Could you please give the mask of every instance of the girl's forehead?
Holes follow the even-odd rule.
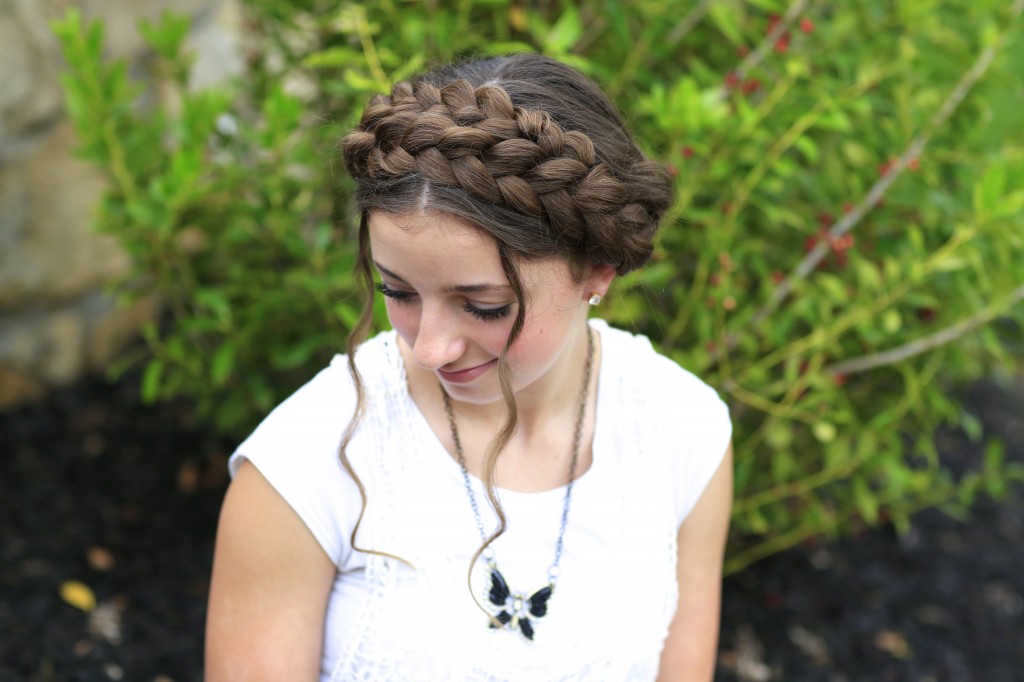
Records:
[[[441,276],[453,269],[462,270],[468,269],[480,273],[491,271],[502,272],[496,241],[492,236],[480,229],[451,216],[437,215],[373,213],[370,217],[369,226],[370,245],[375,261],[388,268],[427,270]]]
[[[483,229],[454,214],[438,211],[426,211],[406,213],[395,213],[376,210],[372,210],[369,215],[369,225],[371,230],[375,227],[392,230],[401,230],[412,235],[418,235],[425,232],[427,237],[442,234],[468,238],[474,238],[484,241],[494,242],[493,238]]]
[[[393,213],[371,210],[369,218],[370,245],[376,265],[403,275],[399,270],[413,274],[429,274],[433,280],[471,279],[492,282],[507,282],[495,238],[484,230],[455,215],[441,212]],[[520,278],[526,286],[553,280],[572,279],[567,259],[554,256],[546,259],[515,259]]]

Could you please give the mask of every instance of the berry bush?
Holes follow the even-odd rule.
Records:
[[[619,102],[632,129],[675,178],[679,198],[664,224],[652,264],[620,280],[600,312],[614,324],[645,333],[669,355],[720,389],[732,408],[736,431],[736,505],[727,571],[798,543],[885,522],[904,527],[913,511],[932,505],[960,515],[979,492],[999,497],[1024,471],[1003,461],[1001,444],[992,440],[974,470],[957,476],[941,467],[931,437],[944,424],[983,441],[980,421],[959,402],[955,388],[981,375],[1012,377],[1024,355],[1024,77],[1023,0],[820,1],[730,0],[678,3],[470,1],[455,3],[249,0],[248,74],[233,87],[198,92],[188,89],[187,22],[173,16],[140,28],[156,58],[150,81],[130,82],[123,65],[102,59],[102,26],[84,24],[74,11],[54,26],[67,54],[66,103],[80,135],[82,154],[107,170],[111,183],[96,219],[97,228],[117,236],[135,259],[136,270],[122,288],[126,296],[155,290],[166,304],[164,322],[145,330],[146,349],[122,364],[145,362],[144,394],[153,400],[186,395],[220,431],[240,435],[339,349],[358,312],[351,277],[354,217],[334,146],[371,95],[429,65],[463,57],[537,49],[591,74]],[[145,87],[157,93],[155,106],[137,104]]]

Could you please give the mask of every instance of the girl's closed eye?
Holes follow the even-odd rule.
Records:
[[[398,302],[403,302],[408,300],[414,295],[409,292],[393,289],[383,282],[376,283],[377,290],[386,297],[393,299]]]
[[[462,308],[479,319],[485,321],[495,321],[508,315],[511,311],[511,304],[507,304],[496,308],[481,308],[474,305],[467,301]]]
[[[511,304],[507,304],[499,307],[493,308],[479,307],[466,300],[463,305],[463,310],[471,314],[478,319],[486,322],[498,320],[508,315],[511,311]],[[376,289],[385,296],[392,299],[397,302],[402,303],[409,301],[416,295],[410,292],[392,288],[384,282],[380,282],[376,284]]]

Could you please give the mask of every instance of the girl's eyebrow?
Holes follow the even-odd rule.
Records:
[[[478,284],[450,285],[444,288],[443,293],[480,293],[500,291],[503,292],[512,289],[508,284],[501,284],[481,283]],[[376,261],[373,261],[376,268],[383,274],[401,283],[408,284],[408,282],[399,275],[384,267]]]
[[[511,289],[510,285],[488,284],[483,283],[481,284],[457,285],[445,287],[444,293],[476,293],[495,292],[499,291],[503,292]]]
[[[374,259],[373,263],[377,270],[391,278],[403,283],[407,283],[402,277],[384,267],[376,261]]]

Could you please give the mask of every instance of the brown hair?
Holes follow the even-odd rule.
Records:
[[[525,302],[517,264],[519,259],[566,257],[577,274],[586,263],[613,265],[620,275],[639,267],[649,259],[658,222],[672,201],[671,181],[663,166],[646,158],[624,127],[614,105],[592,81],[567,65],[537,54],[520,54],[450,65],[393,86],[391,94],[374,96],[363,112],[358,128],[345,137],[341,144],[347,169],[357,182],[356,200],[361,213],[356,271],[364,296],[362,315],[347,340],[348,364],[357,390],[357,408],[342,438],[340,459],[360,490],[363,507],[351,537],[352,546],[366,506],[366,492],[344,452],[365,410],[365,391],[353,357],[370,328],[373,284],[369,253],[368,219],[371,208],[394,213],[437,211],[453,214],[489,233],[496,241],[503,270],[518,301],[516,317],[498,364],[499,381],[509,416],[487,450],[483,480],[489,502],[499,518],[499,527],[474,554],[471,568],[482,551],[506,529],[506,518],[494,490],[495,461],[517,429],[518,415],[506,354],[524,326]]]

